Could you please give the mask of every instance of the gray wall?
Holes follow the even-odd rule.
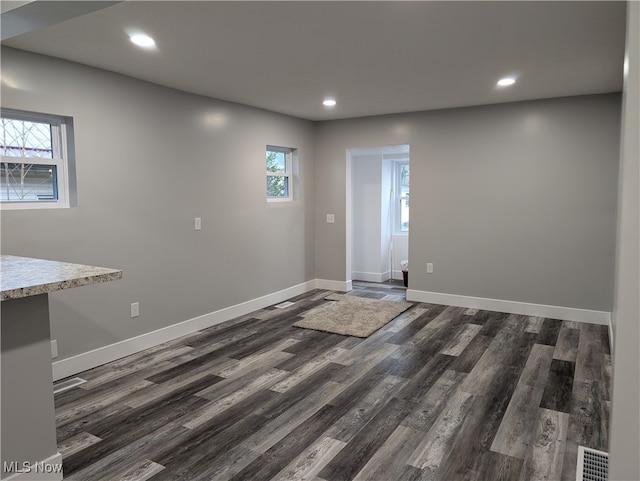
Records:
[[[2,105],[75,117],[79,206],[70,210],[2,212],[2,252],[122,268],[124,280],[56,294],[51,299],[52,335],[58,339],[62,359],[283,289],[314,278],[344,281],[351,272],[346,260],[346,149],[411,143],[412,183],[410,250],[412,289],[435,292],[607,311],[612,307],[620,109],[619,94],[578,97],[327,122],[318,125],[255,109],[175,91],[91,68],[10,49],[3,49]],[[264,150],[266,143],[299,148],[299,194],[294,204],[267,204],[264,199]],[[129,303],[140,301],[141,318],[129,318]],[[203,231],[193,231],[193,217],[202,216]],[[336,213],[336,224],[326,224],[326,213]],[[435,274],[426,274],[426,262],[434,262]]]
[[[314,263],[314,124],[256,109],[188,94],[72,63],[6,48],[2,49],[2,106],[72,116],[75,124],[78,192],[78,207],[58,210],[2,211],[2,253],[121,268],[124,280],[51,294],[52,337],[58,339],[61,359],[284,289],[315,278]],[[265,148],[267,144],[299,148],[299,171],[296,202],[268,204],[265,199]],[[140,318],[130,319],[130,302],[140,302]],[[202,217],[202,231],[194,232],[194,217]]]
[[[389,256],[389,213],[390,165],[390,161],[384,161],[382,155],[367,155],[365,156],[352,156],[353,231],[353,269],[354,279],[378,282],[386,280],[385,273],[390,273]]]
[[[319,124],[316,142],[316,213],[317,219],[316,268],[318,278],[345,280],[345,153],[347,149],[409,143],[411,147],[411,224],[409,246],[411,288],[417,290],[606,311],[612,308],[620,111],[620,94],[607,94],[327,122]],[[324,222],[325,213],[336,213],[336,224],[329,225]],[[426,262],[434,262],[434,274],[426,274]]]
[[[621,153],[619,215],[615,301],[612,316],[615,338],[614,361],[614,385],[610,444],[611,458],[610,479],[618,481],[636,480],[640,479],[640,375],[640,254],[640,140],[638,134],[640,130],[640,2],[628,2],[627,44],[628,74],[625,79]]]
[[[381,200],[382,190],[381,183],[382,155],[352,156],[353,213],[353,272],[381,273],[380,259],[381,243]]]
[[[612,309],[620,100],[618,95],[589,96],[321,123],[316,128],[310,123],[242,106],[191,95],[71,63],[2,48],[2,106],[73,116],[75,121],[79,201],[77,208],[48,211],[2,211],[2,252],[124,269],[124,280],[51,294],[52,335],[58,339],[61,359],[313,279],[346,280],[345,161],[347,148],[411,143],[412,192],[410,246],[412,289],[602,310]],[[614,322],[617,334],[612,429],[612,479],[638,479],[638,411],[639,405],[637,224],[638,220],[638,4],[631,2],[631,80],[626,90],[623,156],[623,185]],[[264,148],[267,143],[299,148],[299,194],[294,204],[267,204],[264,200]],[[141,302],[141,318],[129,319],[129,303]],[[192,220],[202,216],[204,230],[195,233]],[[325,224],[325,213],[336,213],[336,224]],[[434,262],[435,274],[426,275],[426,261]]]

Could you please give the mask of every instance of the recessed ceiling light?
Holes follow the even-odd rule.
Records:
[[[323,101],[323,105],[327,107],[334,107],[336,104],[337,103],[335,99],[326,99]]]
[[[144,34],[135,34],[130,36],[130,40],[136,45],[141,47],[148,48],[155,46],[155,42],[154,39]]]
[[[499,80],[497,83],[498,86],[503,86],[501,87],[513,85],[515,82],[515,80],[516,79],[508,77],[510,78],[504,78]]]

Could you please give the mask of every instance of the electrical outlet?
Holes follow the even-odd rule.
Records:
[[[433,263],[427,263],[427,273],[431,273],[435,272],[433,270]]]
[[[136,303],[132,303],[130,309],[131,318],[137,317],[140,315],[139,308],[139,302],[134,302]]]
[[[51,355],[52,359],[54,359],[58,357],[58,351],[57,340],[51,340]]]
[[[202,226],[201,223],[201,219],[200,217],[196,217],[194,220],[194,230],[199,231],[197,230],[201,230]]]

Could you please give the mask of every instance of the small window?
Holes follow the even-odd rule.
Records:
[[[396,213],[397,220],[396,223],[396,230],[399,232],[408,232],[409,228],[409,203],[410,196],[409,192],[410,176],[409,162],[397,162],[395,171],[396,177],[396,206],[397,204]]]
[[[0,201],[3,209],[69,207],[69,187],[68,138],[71,122],[70,118],[3,109],[1,117],[0,134],[0,151],[2,155],[2,161],[0,165]]]
[[[292,200],[292,192],[293,188],[292,183],[293,178],[292,173],[293,155],[294,149],[281,147],[267,146],[266,151],[266,188],[268,201],[288,201]]]

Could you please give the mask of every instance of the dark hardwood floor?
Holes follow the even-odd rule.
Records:
[[[59,451],[63,454],[65,480],[227,480],[402,481],[419,480],[476,481],[575,480],[578,444],[607,451],[612,367],[606,326],[418,303],[368,338],[361,339],[291,327],[301,314],[323,303],[330,291],[316,290],[291,300],[296,302],[286,309],[267,308],[80,374],[88,382],[55,395]],[[351,295],[404,300],[402,283],[355,283]]]

